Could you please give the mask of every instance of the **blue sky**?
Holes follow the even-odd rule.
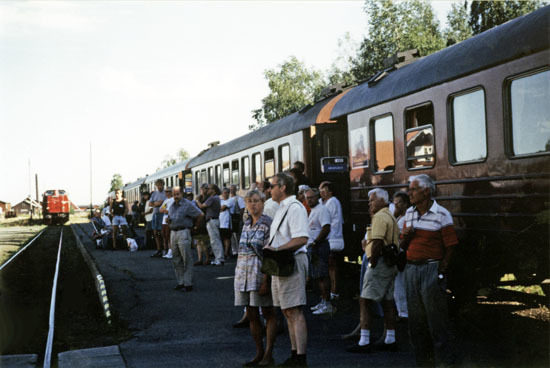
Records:
[[[246,133],[253,122],[250,111],[259,107],[269,91],[262,71],[276,67],[293,55],[310,67],[326,71],[336,58],[339,40],[347,31],[357,43],[366,34],[367,24],[362,1],[74,1],[1,1],[0,6],[0,121],[3,140],[0,149],[0,200],[17,203],[31,191],[34,198],[34,174],[38,174],[40,192],[59,187],[68,191],[75,203],[84,204],[90,202],[90,142],[92,147],[93,203],[104,201],[113,173],[120,173],[126,183],[155,171],[163,159],[183,148],[195,155],[214,140],[225,142]],[[449,2],[432,2],[443,26]]]

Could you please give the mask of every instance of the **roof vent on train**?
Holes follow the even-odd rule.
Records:
[[[344,83],[337,83],[339,84],[330,85],[326,87],[321,91],[319,96],[317,96],[317,100],[325,99],[326,98],[340,93],[344,91],[345,85]]]
[[[219,145],[220,143],[220,141],[216,141],[208,143],[208,147],[209,149]]]
[[[389,74],[393,70],[398,69],[415,61],[419,59],[420,55],[419,51],[416,49],[412,49],[400,52],[399,52],[383,60],[384,70],[378,72],[370,78],[369,78],[367,82],[370,87],[374,85]]]

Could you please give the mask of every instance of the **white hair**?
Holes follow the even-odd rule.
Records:
[[[435,194],[436,189],[435,184],[432,178],[426,174],[420,174],[418,175],[409,177],[409,183],[415,182],[416,181],[417,182],[419,187],[422,188],[429,188],[430,190],[430,196],[434,196]]]
[[[383,199],[385,204],[388,204],[389,202],[389,196],[387,191],[383,189],[379,188],[376,188],[369,191],[368,194],[369,198],[372,194],[375,194],[377,198]]]

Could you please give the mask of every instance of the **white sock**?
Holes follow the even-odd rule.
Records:
[[[370,330],[365,330],[361,329],[360,334],[360,340],[358,344],[358,345],[362,346],[366,345],[370,343]]]
[[[386,331],[385,344],[391,344],[395,342],[395,330],[388,330]]]

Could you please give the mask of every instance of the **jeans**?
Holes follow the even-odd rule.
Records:
[[[224,262],[224,249],[219,230],[219,219],[210,219],[206,225],[208,233],[210,239],[211,247],[215,257],[215,261]]]

